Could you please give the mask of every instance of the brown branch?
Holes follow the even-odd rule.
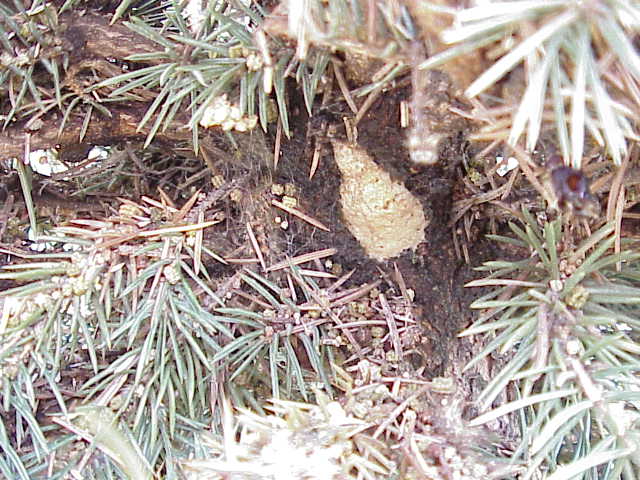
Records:
[[[79,15],[75,13],[66,13],[59,18],[62,48],[69,53],[69,64],[61,84],[75,90],[76,76],[87,65],[94,66],[99,63],[111,65],[108,60],[123,61],[128,55],[146,53],[162,50],[161,46],[137,34],[122,24],[109,25],[109,17],[90,13]],[[106,117],[95,110],[83,141],[90,144],[107,144],[133,137],[145,138],[149,129],[137,132],[136,128],[148,107],[146,102],[131,102],[124,105],[108,105],[112,118]],[[32,150],[51,148],[59,144],[65,145],[78,143],[86,109],[77,109],[68,119],[62,132],[58,135],[59,127],[64,115],[56,108],[41,116],[42,123],[39,129],[30,131],[30,145]],[[22,119],[12,124],[0,134],[0,158],[22,157],[23,153],[25,134],[25,124],[28,119]],[[186,138],[174,131],[157,137],[172,138]],[[104,74],[107,69],[93,68]],[[153,125],[153,120],[148,125]]]
[[[109,18],[105,15],[100,15],[89,13],[82,15],[74,13],[62,14],[59,20],[62,26],[63,38],[73,50],[76,56],[83,58],[109,58],[122,60],[129,55],[162,51],[163,47],[137,34],[121,23],[109,24]],[[155,63],[151,61],[147,63]]]
[[[125,139],[144,139],[149,131],[148,126],[138,133],[136,129],[145,112],[148,105],[141,103],[122,107],[112,106],[110,110],[112,114],[111,119],[94,111],[94,117],[90,122],[83,142],[96,145],[105,145],[120,142]],[[73,145],[79,142],[83,121],[83,117],[73,116],[68,120],[62,133],[58,137],[58,126],[63,116],[58,113],[54,113],[44,121],[44,126],[39,130],[31,133],[30,146],[32,150],[52,148],[58,145]],[[22,157],[24,148],[25,134],[23,126],[15,126],[0,134],[0,158]],[[160,132],[155,136],[159,140],[173,140],[190,138],[189,132],[182,133],[168,129],[165,133]],[[147,124],[153,126],[153,118]]]

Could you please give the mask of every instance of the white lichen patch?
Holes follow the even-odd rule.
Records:
[[[403,250],[415,248],[425,237],[425,229],[428,223],[421,204],[407,189],[404,185],[391,179],[390,175],[376,164],[363,148],[345,142],[333,141],[334,155],[342,176],[342,183],[340,189],[340,198],[343,215],[348,229],[361,244],[369,256],[379,261],[398,256]]]

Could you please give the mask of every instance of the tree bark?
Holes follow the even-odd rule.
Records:
[[[80,85],[79,73],[88,68],[99,73],[111,72],[117,74],[126,71],[118,65],[126,65],[126,57],[133,54],[148,53],[161,50],[163,47],[137,34],[120,22],[110,26],[108,17],[90,13],[80,14],[73,12],[61,15],[59,19],[59,43],[68,55],[68,65],[61,79],[62,94],[88,87]],[[57,134],[64,115],[56,106],[45,113],[39,112],[32,113],[30,118],[22,118],[10,124],[4,131],[0,132],[0,158],[21,157],[24,153],[24,145],[28,120],[40,116],[39,126],[29,126],[31,150],[52,148],[58,145],[74,144],[81,141],[80,136],[87,109],[77,107],[67,120],[62,132]],[[107,144],[117,140],[134,137],[144,138],[149,130],[135,131],[153,97],[150,95],[141,101],[118,106],[114,104],[107,106],[113,116],[107,117],[94,109],[83,142],[94,144]],[[151,65],[157,62],[149,61],[146,65]]]

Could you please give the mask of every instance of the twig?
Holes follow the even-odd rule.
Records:
[[[330,293],[335,291],[341,286],[352,276],[355,271],[355,269],[353,269],[345,274],[341,277],[329,287],[327,289],[327,293]]]
[[[235,264],[246,265],[251,264],[260,263],[260,260],[257,258],[239,258],[225,257],[224,259],[227,263],[231,264]]]
[[[263,271],[266,271],[266,266],[262,252],[255,236],[252,228],[249,222],[247,222],[246,225],[249,237],[253,248],[262,267]]]
[[[361,297],[366,294],[381,283],[380,278],[374,282],[364,285],[353,290],[350,290],[348,294],[340,297],[331,301],[331,308],[343,305],[351,302]]]
[[[197,276],[200,271],[202,264],[203,239],[204,235],[204,229],[200,229],[196,231],[195,235],[194,256],[193,260],[194,264],[194,271]],[[204,223],[204,212],[198,212],[198,223]]]
[[[397,407],[393,410],[387,419],[380,424],[372,436],[374,439],[380,436],[380,435],[391,423],[395,421],[398,416],[406,409],[408,405],[424,393],[430,390],[431,386],[425,386],[410,396],[406,399]]]
[[[203,229],[221,222],[223,220],[221,219],[190,225],[171,227],[147,231],[138,232],[134,237],[147,237],[165,235],[165,234],[180,233],[197,230],[199,229]]]
[[[617,199],[615,212],[614,223],[615,227],[614,242],[614,253],[618,255],[621,249],[621,232],[622,218],[625,205],[625,189],[624,185],[621,185],[619,191],[618,199]],[[619,260],[616,264],[616,269],[618,272],[621,271],[621,263]]]
[[[354,114],[358,114],[358,108],[354,101],[348,88],[348,86],[340,68],[335,59],[331,59],[334,74],[338,82],[339,87],[344,98],[347,104]]]
[[[311,217],[297,209],[286,205],[279,201],[273,199],[271,203],[275,206],[285,211],[318,228],[327,232],[330,232],[330,229],[320,222]]]
[[[275,142],[274,151],[273,168],[276,172],[278,164],[280,155],[281,142],[282,136],[282,125],[280,120],[278,120],[277,124]]]
[[[310,277],[323,278],[330,278],[328,279],[336,278],[336,276],[330,273],[326,272],[304,269],[300,269],[299,271],[301,275]]]
[[[617,202],[619,197],[619,193],[620,189],[623,184],[624,177],[629,163],[630,155],[626,155],[612,182],[609,194],[607,205],[607,213],[606,217],[608,222],[614,220],[615,211]]]
[[[381,293],[378,297],[388,326],[389,332],[396,356],[397,361],[401,361],[403,357],[402,349],[397,327],[394,316],[387,301],[385,296]]]
[[[406,283],[398,267],[396,262],[394,262],[394,275],[396,282],[399,286],[402,296],[406,303],[408,308],[412,303],[407,290]]]
[[[359,123],[370,108],[380,95],[382,91],[382,86],[379,86],[370,93],[367,97],[358,111],[354,120],[353,123],[354,126]]]
[[[305,254],[288,259],[277,263],[265,269],[266,272],[270,272],[283,269],[292,265],[296,265],[308,262],[317,259],[322,258],[336,254],[338,249],[332,248],[327,249],[319,250],[314,252]]]
[[[312,161],[310,169],[309,178],[311,180],[316,172],[319,164],[320,152],[320,143],[316,141],[312,158]]]
[[[200,190],[197,190],[192,196],[180,209],[177,213],[172,219],[174,222],[178,222],[182,220],[187,214],[191,209],[198,199],[200,194]]]
[[[174,206],[163,204],[149,197],[143,196],[141,200],[151,205],[161,209],[165,209],[172,213],[179,212]],[[150,214],[150,210],[146,208],[132,202],[136,206],[140,207],[148,214]],[[117,199],[123,202],[128,202],[129,200],[119,197]]]

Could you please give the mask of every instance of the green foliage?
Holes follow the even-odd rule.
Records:
[[[541,226],[526,210],[511,228],[515,237],[491,236],[515,249],[523,260],[486,262],[487,277],[469,284],[493,289],[472,305],[483,313],[462,335],[483,335],[488,343],[467,368],[502,354],[506,362],[477,399],[482,412],[470,426],[480,426],[506,414],[521,421],[522,437],[509,465],[503,469],[499,457],[479,455],[476,447],[495,454],[494,438],[481,429],[469,429],[453,382],[424,381],[409,359],[423,348],[420,327],[412,316],[412,296],[401,281],[402,298],[372,290],[375,283],[336,294],[348,274],[328,288],[291,263],[283,271],[238,269],[222,287],[216,269],[232,268],[203,241],[203,230],[223,220],[211,208],[215,201],[195,195],[182,210],[148,199],[139,204],[126,199],[110,219],[75,220],[38,237],[55,245],[55,253],[32,254],[1,247],[14,261],[0,269],[0,280],[18,285],[0,293],[0,399],[0,474],[7,478],[65,477],[77,466],[86,478],[148,477],[179,478],[185,465],[213,474],[226,468],[240,447],[270,453],[263,445],[284,435],[299,445],[310,429],[318,443],[326,433],[340,446],[339,461],[360,478],[382,478],[394,470],[393,451],[380,438],[412,450],[400,460],[404,470],[425,476],[448,470],[445,454],[453,452],[466,470],[480,466],[498,478],[528,465],[523,478],[532,478],[544,469],[554,478],[638,478],[640,442],[637,392],[640,285],[637,246],[623,243],[624,252],[612,255],[616,240],[609,224],[588,235],[559,219]],[[258,120],[265,131],[275,118],[275,102],[283,131],[290,136],[287,88],[290,76],[297,80],[310,115],[329,62],[339,72],[333,49],[388,63],[378,78],[344,95],[374,96],[421,59],[411,58],[417,33],[404,6],[394,2],[326,0],[290,1],[286,26],[267,20],[258,2],[121,0],[111,18],[157,47],[155,51],[127,56],[125,70],[92,72],[87,83],[65,83],[71,51],[64,45],[59,13],[86,6],[83,0],[66,0],[59,11],[48,2],[0,4],[0,88],[4,126],[22,120],[37,132],[38,121],[57,108],[63,113],[58,132],[79,109],[84,117],[83,135],[97,112],[109,116],[108,103],[149,102],[137,130],[147,132],[146,148],[160,132],[189,128],[197,150],[202,128],[215,125],[228,132],[249,130]],[[527,147],[533,151],[540,135],[545,109],[553,108],[562,153],[579,167],[587,131],[619,162],[627,152],[627,140],[636,138],[631,90],[640,77],[640,58],[631,40],[640,23],[638,5],[620,0],[580,2],[525,0],[492,3],[457,12],[455,25],[442,39],[456,46],[421,65],[428,69],[454,56],[501,40],[504,55],[467,89],[471,98],[487,90],[522,62],[527,66],[527,88],[515,115],[510,141],[516,144],[527,128]],[[91,191],[122,195],[130,191],[126,173],[132,159],[137,166],[136,194],[145,195],[150,186],[193,185],[201,168],[159,159],[154,167],[182,172],[155,182],[151,150],[137,157],[129,148],[91,166],[76,182],[75,196]],[[349,369],[360,373],[356,383],[342,379],[347,400],[342,407],[317,393],[314,386],[331,395],[339,383],[331,344],[350,350]],[[19,175],[32,227],[38,227],[28,169],[20,164]],[[262,414],[244,412],[240,419],[223,418],[221,404],[231,416],[229,401]],[[297,50],[268,36],[295,38]],[[264,465],[254,458],[250,466],[258,471]],[[345,312],[346,324],[332,309]],[[228,210],[247,207],[239,201]],[[215,220],[203,222],[205,212]]]
[[[0,91],[5,98],[10,92],[13,98],[9,109],[3,112],[3,127],[20,117],[27,111],[32,114],[36,109],[42,113],[55,106],[62,108],[61,78],[60,74],[64,64],[68,60],[67,53],[55,41],[58,31],[58,18],[55,8],[43,2],[37,2],[28,11],[23,7],[17,12],[5,5],[0,6],[0,43],[3,48],[0,57]],[[36,70],[40,67],[46,69],[46,86],[53,86],[53,95],[44,93],[39,87],[41,75],[36,75]]]
[[[81,110],[84,118],[80,138],[84,137],[90,121],[95,118],[94,111],[110,118],[111,114],[106,105],[111,102],[125,100],[124,96],[105,99],[91,94],[90,87],[75,80],[68,82],[63,81],[69,65],[72,48],[64,39],[64,29],[61,25],[58,10],[48,2],[36,2],[28,9],[16,1],[17,12],[5,6],[0,6],[0,43],[2,47],[0,58],[0,93],[12,100],[2,105],[3,128],[16,121],[27,120],[26,129],[34,131],[41,129],[46,114],[57,108],[64,114],[59,126],[60,133],[75,110]]]
[[[205,399],[195,394],[194,381],[208,371],[209,363],[203,353],[208,348],[220,348],[209,335],[226,330],[204,315],[200,315],[190,286],[181,279],[181,252],[185,249],[193,255],[179,229],[161,229],[151,242],[141,229],[126,233],[121,228],[128,222],[125,215],[112,222],[106,221],[55,229],[47,240],[74,247],[74,253],[32,255],[31,262],[6,268],[0,277],[28,283],[1,293],[5,300],[3,332],[3,397],[5,409],[22,411],[29,427],[25,436],[40,440],[34,448],[35,457],[30,461],[39,463],[54,450],[66,446],[49,444],[32,416],[38,404],[34,396],[44,386],[51,392],[56,408],[66,417],[70,392],[75,390],[63,373],[80,360],[87,382],[76,391],[88,406],[93,400],[96,407],[108,406],[131,422],[132,431],[147,459],[164,458],[168,463],[174,453],[167,441],[182,422],[177,416],[188,410],[194,421],[207,411]],[[73,424],[92,439],[101,428],[95,427],[99,414],[82,417],[84,427]],[[13,456],[11,471],[19,471],[30,462]],[[117,362],[110,363],[104,355],[119,355]],[[146,333],[144,342],[133,342]],[[138,262],[147,266],[138,272]],[[188,322],[193,314],[198,318],[192,323]],[[128,249],[131,255],[119,253]],[[160,281],[170,276],[172,281]],[[166,301],[171,308],[163,308]],[[75,456],[75,463],[83,457]]]
[[[279,117],[286,135],[290,135],[285,83],[286,75],[298,65],[297,77],[303,84],[309,110],[320,78],[326,67],[329,55],[321,53],[314,57],[313,69],[309,70],[306,63],[295,60],[292,51],[280,47],[277,61],[274,65],[264,64],[265,57],[255,44],[253,32],[263,22],[263,15],[239,2],[214,2],[211,6],[200,11],[191,11],[174,1],[170,7],[164,10],[164,20],[151,22],[149,17],[133,17],[125,24],[138,34],[158,44],[158,52],[131,55],[126,60],[143,67],[130,72],[110,78],[96,85],[96,89],[120,85],[110,95],[124,95],[143,89],[154,93],[154,100],[139,125],[140,130],[149,122],[153,123],[147,137],[147,146],[158,131],[167,129],[179,113],[189,112],[188,126],[192,131],[194,148],[198,148],[198,135],[199,125],[217,99],[230,92],[238,109],[237,117],[257,115],[264,130],[273,119],[269,93],[273,81]]]
[[[270,415],[259,415],[247,410],[232,418],[229,404],[225,406],[226,411],[223,435],[202,434],[201,442],[205,447],[200,458],[185,460],[181,466],[187,479],[215,478],[219,475],[237,475],[243,478],[267,479],[272,478],[322,478],[327,480],[388,477],[395,467],[384,444],[363,431],[368,427],[367,423],[347,414],[338,402],[330,402],[328,397],[318,394],[318,405],[279,400],[272,401],[268,408]]]
[[[433,68],[454,56],[487,45],[488,40],[499,41],[504,55],[471,84],[466,91],[467,96],[474,97],[487,90],[522,62],[526,65],[527,87],[513,120],[509,141],[514,145],[527,128],[527,149],[534,151],[543,122],[543,113],[547,107],[553,108],[559,146],[565,159],[576,168],[580,168],[587,131],[595,141],[604,146],[617,165],[628,150],[627,139],[637,139],[633,113],[638,107],[634,93],[640,80],[640,55],[633,45],[633,39],[640,29],[640,8],[636,3],[623,0],[575,2],[563,0],[492,1],[488,4],[463,9],[456,13],[453,27],[442,34],[445,44],[459,44],[453,49],[432,57],[423,64],[421,68]],[[570,105],[570,115],[566,113],[566,104]]]
[[[198,124],[209,104],[218,96],[242,84],[243,97],[240,103],[240,114],[254,114],[258,94],[261,123],[266,128],[268,109],[267,97],[261,88],[262,72],[258,69],[246,67],[250,55],[254,62],[257,57],[252,38],[247,26],[239,22],[232,14],[225,14],[226,4],[200,12],[203,17],[197,19],[192,16],[189,24],[180,6],[174,1],[174,8],[165,10],[166,20],[158,27],[151,26],[142,19],[134,17],[125,24],[135,32],[158,44],[158,52],[132,55],[126,59],[130,62],[151,65],[102,81],[96,88],[120,85],[111,95],[124,95],[140,89],[154,93],[154,99],[140,123],[139,130],[149,122],[154,122],[147,137],[147,146],[160,129],[165,130],[171,125],[177,114],[185,110],[191,113],[189,124],[193,131],[194,146],[198,146]],[[235,17],[241,12],[235,11]]]
[[[64,114],[58,129],[61,133],[71,116],[80,108],[84,118],[80,141],[97,113],[110,117],[109,104],[153,99],[138,127],[140,131],[148,125],[147,146],[158,132],[188,126],[192,131],[193,144],[197,151],[199,140],[199,125],[209,106],[224,94],[230,95],[240,117],[257,115],[263,128],[274,121],[275,106],[271,104],[270,91],[274,89],[278,115],[286,136],[290,135],[289,116],[286,95],[286,77],[292,72],[302,84],[307,106],[310,110],[320,78],[325,71],[329,58],[327,53],[315,52],[306,62],[295,59],[292,50],[272,39],[270,43],[278,57],[274,64],[264,65],[266,44],[258,49],[254,37],[255,31],[261,27],[264,15],[261,8],[249,8],[242,2],[211,2],[199,10],[194,8],[197,2],[186,3],[174,0],[162,2],[121,1],[112,22],[129,12],[130,16],[126,24],[132,31],[157,44],[158,51],[127,56],[131,71],[117,75],[116,69],[103,67],[99,73],[78,83],[75,70],[70,80],[64,80],[69,68],[70,45],[64,41],[64,29],[60,27],[59,12],[49,3],[37,2],[27,11],[22,5],[17,12],[2,5],[0,36],[3,53],[0,59],[0,90],[6,97],[10,92],[12,100],[2,113],[5,128],[10,122],[28,118],[34,130],[40,128],[35,122],[56,107]],[[60,12],[80,7],[83,2],[70,1],[61,6]]]
[[[467,369],[493,354],[508,355],[509,360],[493,378],[477,400],[483,412],[471,425],[480,425],[510,413],[517,415],[522,425],[522,444],[513,457],[525,460],[529,468],[523,478],[532,478],[542,467],[553,474],[548,478],[637,478],[638,468],[636,461],[640,447],[640,418],[637,413],[640,397],[637,391],[637,373],[640,368],[638,336],[640,332],[640,292],[637,249],[611,254],[615,239],[612,226],[606,225],[577,245],[573,244],[576,231],[558,219],[542,226],[525,210],[521,218],[522,227],[511,223],[515,238],[495,236],[491,238],[529,253],[523,261],[488,261],[480,270],[490,272],[486,278],[472,282],[468,286],[493,286],[490,292],[472,304],[472,308],[484,310],[479,319],[460,335],[481,335],[486,337],[486,347],[469,363]],[[506,389],[509,393],[510,401],[488,411]]]
[[[310,281],[304,279],[293,267],[292,272],[297,284],[301,288],[305,298],[304,304],[297,305],[283,293],[287,291],[248,269],[240,278],[264,299],[268,301],[267,307],[262,313],[236,308],[219,308],[215,311],[225,316],[217,317],[222,322],[237,326],[235,338],[214,355],[213,362],[228,366],[233,373],[228,380],[232,381],[244,373],[251,372],[243,382],[250,384],[260,384],[265,373],[265,359],[267,364],[271,383],[271,397],[281,398],[280,385],[285,384],[285,398],[292,399],[298,395],[293,390],[294,383],[298,394],[308,401],[307,383],[298,357],[303,355],[295,351],[295,346],[302,344],[308,361],[319,378],[323,381],[325,389],[331,393],[331,387],[326,369],[331,359],[327,347],[322,345],[323,336],[319,327],[326,319],[311,321],[307,314],[303,318],[303,310],[314,304],[313,292],[318,294],[319,288]]]
[[[75,252],[31,255],[28,262],[4,267],[0,279],[25,283],[0,293],[4,300],[0,362],[4,411],[16,411],[17,423],[10,421],[11,429],[18,429],[18,446],[24,437],[34,444],[30,458],[21,458],[7,434],[0,436],[7,457],[0,465],[7,478],[28,477],[54,449],[75,463],[83,457],[66,452],[70,438],[63,436],[52,443],[35,415],[43,387],[51,396],[51,409],[62,414],[57,423],[93,442],[117,463],[130,462],[113,450],[113,436],[121,435],[116,425],[110,435],[101,426],[105,413],[112,411],[130,427],[132,441],[151,465],[163,465],[167,478],[174,478],[182,431],[202,428],[211,421],[211,389],[205,386],[229,372],[231,385],[242,375],[254,379],[265,374],[276,398],[284,384],[288,396],[295,396],[291,383],[307,399],[306,383],[318,377],[329,390],[327,347],[321,346],[320,322],[296,325],[301,308],[284,297],[277,298],[280,288],[249,270],[241,277],[258,295],[256,302],[273,306],[272,314],[255,312],[248,308],[228,308],[207,285],[211,280],[202,257],[220,258],[201,244],[200,230],[220,221],[190,224],[187,212],[125,202],[119,215],[104,221],[76,221],[70,226],[55,228],[45,240],[70,247]],[[311,376],[299,363],[293,346],[300,341],[316,374]],[[77,362],[86,381],[74,387],[65,372]],[[82,399],[87,411],[69,410],[69,393]],[[312,284],[293,273],[310,302]],[[210,313],[202,304],[218,305],[217,314]],[[258,374],[266,357],[270,367]],[[136,470],[135,466],[125,465],[122,470]]]
[[[301,58],[305,58],[310,44],[327,46],[351,53],[358,53],[377,58],[389,59],[406,54],[415,35],[412,24],[405,7],[389,2],[380,2],[376,5],[361,1],[346,2],[342,0],[312,0],[288,6],[288,33],[296,39],[298,46],[297,52]]]

